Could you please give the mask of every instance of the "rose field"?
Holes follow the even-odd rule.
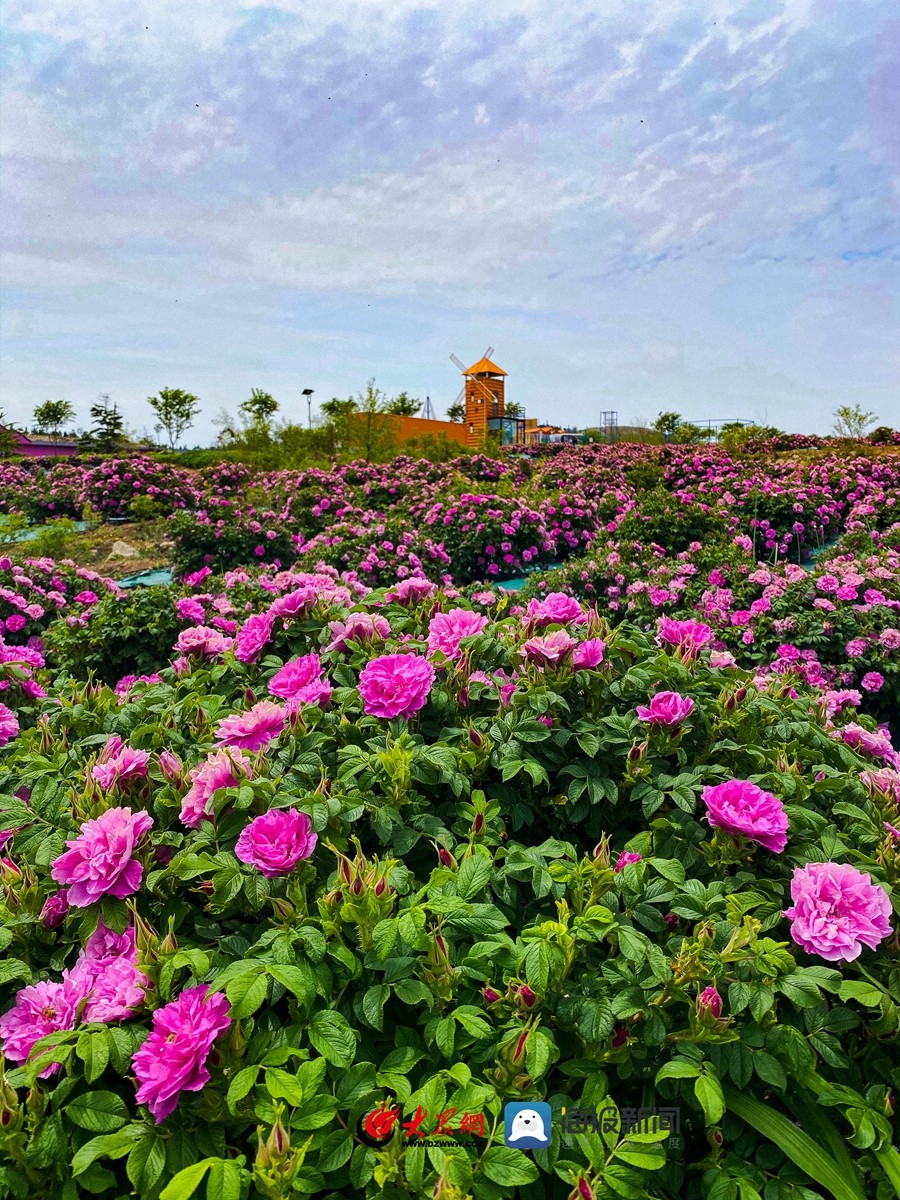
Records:
[[[129,587],[67,555],[29,558],[26,542],[0,546],[0,1195],[22,1200],[362,1198],[397,1200],[889,1200],[900,1195],[895,1109],[900,1083],[900,434],[872,439],[779,438],[735,448],[625,444],[260,473],[230,462],[196,471],[150,457],[0,463],[0,514],[22,526],[84,520],[163,529],[171,586]],[[537,1145],[516,1146],[505,1106],[553,1118]]]

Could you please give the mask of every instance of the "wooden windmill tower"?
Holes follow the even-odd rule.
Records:
[[[466,445],[474,449],[484,447],[489,428],[498,426],[505,414],[504,384],[507,373],[490,360],[489,356],[493,351],[493,347],[488,347],[481,359],[467,369],[455,354],[450,355],[451,359],[464,376],[463,387],[457,398],[457,402],[465,400]]]

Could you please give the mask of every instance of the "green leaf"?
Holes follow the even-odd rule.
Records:
[[[362,1003],[363,1013],[366,1019],[372,1027],[379,1031],[383,1030],[384,1015],[383,1008],[390,994],[390,988],[385,984],[376,984],[368,989],[363,996]]]
[[[236,1019],[241,1019],[251,1016],[262,1004],[265,1000],[268,988],[268,978],[264,973],[252,975],[248,974],[242,975],[230,982],[225,989],[226,996],[231,1003],[231,1016]]]
[[[302,1087],[297,1077],[277,1067],[268,1067],[266,1071],[265,1082],[270,1095],[276,1099],[285,1099],[292,1107],[298,1107],[302,1104],[303,1098]]]
[[[526,1185],[535,1181],[538,1177],[538,1170],[534,1163],[521,1151],[508,1147],[493,1146],[484,1153],[480,1161],[480,1167],[486,1177],[491,1181],[507,1188]]]
[[[91,1132],[102,1133],[109,1133],[119,1129],[128,1120],[128,1109],[123,1099],[114,1093],[107,1091],[95,1091],[77,1097],[66,1106],[65,1111],[67,1117],[76,1125]]]
[[[71,1160],[72,1175],[77,1176],[83,1173],[99,1158],[119,1158],[134,1148],[136,1140],[144,1137],[145,1127],[138,1125],[132,1125],[115,1133],[99,1135],[89,1140],[76,1151]]]
[[[161,1137],[153,1130],[147,1130],[143,1138],[131,1149],[126,1166],[128,1177],[139,1195],[147,1195],[156,1187],[165,1167],[165,1146]]]
[[[549,945],[544,941],[533,942],[524,956],[523,966],[526,979],[529,985],[540,993],[545,993],[548,986],[552,962],[552,953]]]
[[[352,1030],[343,1015],[331,1010],[325,1010],[315,1014],[307,1029],[311,1043],[320,1054],[335,1066],[346,1067],[352,1063],[356,1050],[356,1041]]]
[[[839,993],[840,1000],[845,1001],[852,999],[867,1007],[875,1008],[880,1005],[884,992],[870,984],[856,980],[846,980],[840,984]]]
[[[208,1200],[240,1200],[241,1192],[241,1170],[233,1160],[213,1159],[210,1166],[206,1195]]]
[[[667,1063],[657,1072],[656,1079],[657,1083],[666,1078],[693,1078],[700,1075],[700,1065],[683,1058],[678,1058]]]
[[[85,1079],[87,1083],[94,1083],[103,1073],[109,1061],[109,1043],[106,1029],[95,1032],[86,1031],[80,1035],[76,1045],[76,1053],[85,1065]]]
[[[398,935],[398,921],[393,918],[384,918],[375,925],[373,932],[373,944],[376,955],[380,961],[384,961],[392,951],[396,943]]]
[[[695,1094],[703,1109],[708,1126],[717,1125],[725,1111],[725,1103],[721,1085],[716,1077],[710,1073],[707,1067],[707,1073],[699,1076],[696,1080],[694,1086]]]
[[[463,900],[471,900],[483,893],[491,877],[493,870],[493,863],[489,853],[481,851],[463,860],[460,866],[457,882],[457,893]]]
[[[631,1166],[649,1170],[657,1170],[665,1166],[666,1156],[665,1151],[660,1144],[642,1144],[630,1136],[616,1149],[615,1156]]]
[[[267,969],[269,975],[286,988],[299,1000],[304,1003],[316,995],[316,979],[309,965],[292,965],[268,964]]]
[[[760,1134],[776,1145],[789,1159],[812,1179],[826,1189],[837,1200],[866,1200],[864,1193],[854,1179],[846,1177],[835,1161],[820,1145],[773,1108],[752,1097],[728,1087],[725,1091],[727,1107]]]
[[[255,1085],[260,1069],[260,1064],[252,1064],[241,1069],[230,1082],[226,1098],[229,1109],[234,1113],[238,1104],[251,1090]]]
[[[160,1194],[160,1200],[187,1200],[193,1194],[214,1162],[218,1162],[218,1159],[206,1158],[179,1171],[167,1185]]]

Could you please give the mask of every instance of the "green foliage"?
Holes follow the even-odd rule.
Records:
[[[82,448],[94,450],[106,454],[114,453],[125,444],[124,421],[116,405],[112,402],[109,394],[102,392],[97,401],[90,409],[90,416],[93,424],[89,433],[82,441]]]
[[[833,431],[836,436],[850,438],[862,438],[876,419],[876,414],[864,411],[858,402],[853,405],[841,405],[833,413],[835,420]]]
[[[70,402],[63,400],[49,400],[34,408],[34,418],[36,426],[41,432],[57,434],[75,418],[75,411]]]
[[[200,403],[198,397],[181,389],[163,388],[156,396],[148,397],[148,403],[156,415],[158,429],[164,431],[173,450],[183,435],[193,424],[193,419],[200,410]]]

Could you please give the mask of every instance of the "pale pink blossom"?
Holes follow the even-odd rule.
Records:
[[[252,751],[260,750],[280,735],[285,725],[286,715],[284,707],[267,700],[261,700],[250,709],[223,719],[216,727],[217,745],[237,748]]]
[[[148,812],[132,813],[130,808],[112,808],[81,825],[79,835],[65,843],[71,848],[52,862],[51,875],[55,881],[68,886],[68,899],[71,906],[85,907],[99,900],[106,894],[121,899],[139,890],[143,869],[142,864],[134,857],[138,841],[153,825],[153,819]]]
[[[707,810],[707,820],[711,826],[720,828],[733,836],[742,836],[757,842],[774,853],[782,853],[787,843],[788,819],[781,800],[749,781],[733,779],[720,784],[704,787],[702,794]]]
[[[79,1006],[83,997],[79,986],[66,981],[56,982],[45,981],[22,988],[17,993],[14,1006],[0,1017],[0,1037],[5,1055],[11,1062],[22,1063],[27,1061],[36,1042],[55,1031],[68,1031],[76,1028]],[[40,1073],[42,1079],[59,1072],[59,1064],[52,1064]]]
[[[457,658],[460,653],[460,643],[463,638],[479,634],[489,622],[486,616],[467,609],[457,608],[446,613],[440,612],[434,614],[429,624],[428,643],[428,650],[430,654],[440,651],[449,661]]]
[[[791,936],[805,951],[830,961],[852,961],[859,957],[864,945],[874,949],[891,934],[891,903],[884,889],[873,883],[870,876],[847,864],[829,863],[812,863],[793,872],[791,894],[794,904],[783,913],[791,922]]]
[[[192,769],[189,774],[192,786],[181,802],[180,820],[190,828],[197,828],[203,819],[212,821],[211,802],[216,791],[236,786],[251,775],[250,762],[240,750],[220,750],[211,754],[203,764]]]
[[[684,722],[693,710],[695,702],[689,697],[685,697],[675,692],[665,691],[656,693],[651,699],[649,706],[637,706],[636,711],[640,720],[646,723],[669,729],[677,728]]]

